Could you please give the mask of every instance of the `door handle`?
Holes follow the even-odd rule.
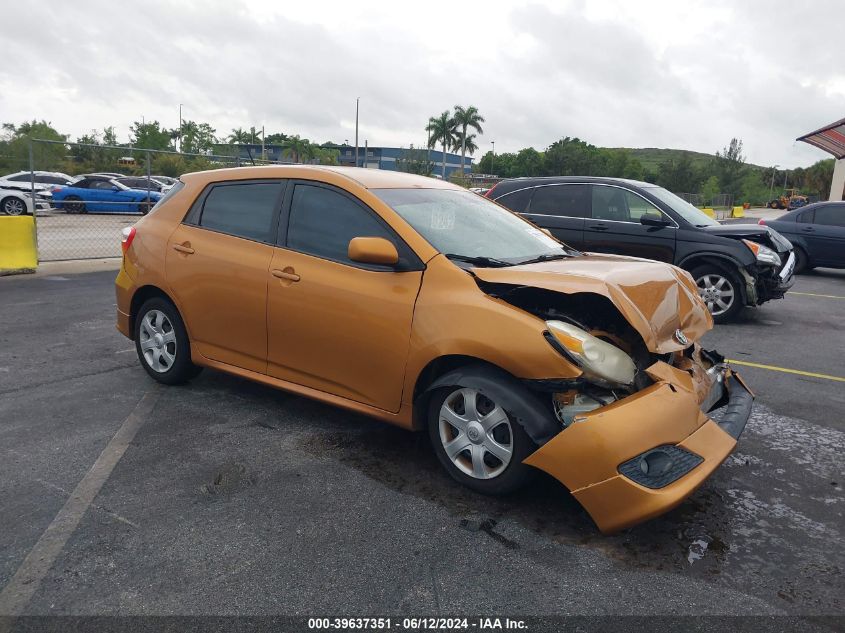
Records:
[[[300,275],[296,274],[292,269],[287,269],[283,270],[277,269],[272,269],[272,275],[280,279],[289,281],[296,282],[300,281]]]
[[[807,226],[809,227],[804,227],[803,230],[805,232],[813,232],[816,230],[811,226]]]
[[[591,226],[587,227],[589,229],[603,231],[608,230],[609,227],[605,224],[601,223],[602,224],[589,225]]]
[[[192,254],[195,252],[193,248],[191,248],[189,244],[185,243],[186,244],[175,244],[171,247],[178,252],[186,254]]]

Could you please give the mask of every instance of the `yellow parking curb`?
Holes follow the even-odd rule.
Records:
[[[35,219],[31,216],[0,216],[0,275],[35,272],[38,264],[37,253]]]

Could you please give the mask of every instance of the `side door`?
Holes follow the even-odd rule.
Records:
[[[539,185],[534,190],[525,217],[541,227],[547,229],[558,239],[578,250],[584,249],[584,224],[590,208],[590,186],[586,184],[561,184]]]
[[[274,245],[285,181],[224,181],[209,185],[194,204],[185,219],[169,238],[166,257],[166,276],[171,292],[184,319],[193,343],[201,354],[210,359],[252,371],[266,373],[267,343],[267,281]]]
[[[584,250],[590,252],[600,252],[626,255],[672,263],[674,259],[676,240],[677,224],[653,204],[640,195],[629,190],[615,185],[593,184],[591,188],[591,214],[584,226]],[[669,222],[669,226],[652,226],[640,224],[640,217],[646,213],[657,215]]]
[[[393,412],[399,411],[415,303],[421,283],[424,267],[411,250],[375,212],[346,191],[316,182],[298,181],[290,185],[286,196],[287,222],[281,221],[279,240],[268,274],[268,373],[274,377]],[[349,241],[356,237],[381,237],[392,241],[401,257],[398,266],[368,265],[351,261],[348,256]]]
[[[813,229],[805,235],[811,243],[813,263],[817,265],[845,266],[845,204],[827,204],[815,208],[813,224],[809,226]]]

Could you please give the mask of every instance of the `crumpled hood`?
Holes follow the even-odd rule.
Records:
[[[636,258],[601,254],[588,254],[565,259],[500,268],[473,268],[472,273],[480,280],[488,283],[535,287],[567,294],[592,293],[607,297],[642,337],[649,350],[661,354],[683,349],[700,338],[713,327],[712,317],[698,295],[696,285],[687,272],[669,264]],[[679,329],[689,341],[685,345],[675,335]]]

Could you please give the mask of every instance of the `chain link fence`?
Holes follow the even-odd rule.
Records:
[[[2,184],[34,199],[39,261],[121,257],[121,231],[136,222],[170,189],[182,173],[210,169],[265,164],[280,164],[276,161],[241,157],[239,148],[234,145],[232,155],[190,153],[32,139],[30,148],[28,168],[15,181]]]

